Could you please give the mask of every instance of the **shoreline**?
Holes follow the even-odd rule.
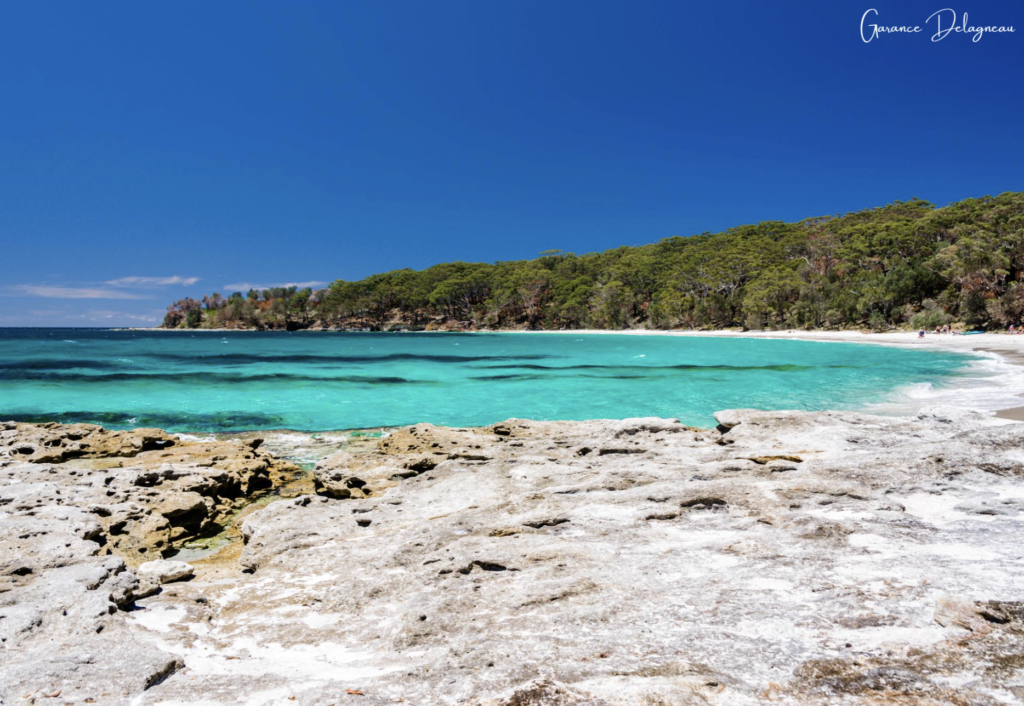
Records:
[[[926,332],[926,340],[920,342],[915,331],[901,331],[881,333],[858,331],[799,330],[773,331],[620,329],[576,329],[554,330],[501,329],[468,331],[375,331],[304,329],[297,331],[223,328],[169,329],[155,327],[104,328],[104,330],[173,333],[313,333],[385,333],[402,334],[406,333],[451,334],[533,334],[556,335],[606,335],[753,338],[831,342],[872,343],[886,345],[930,345],[957,350],[978,350],[981,343],[1000,346],[992,352],[1018,351],[1024,364],[1024,336],[987,332],[976,334],[936,334]]]
[[[580,330],[565,333],[589,335],[610,334],[718,338],[743,338],[868,344],[907,348],[921,348],[983,355],[988,354],[1009,365],[1024,368],[1024,336],[988,332],[978,334],[962,335],[927,333],[922,341],[916,332],[894,332],[888,333],[824,331],[751,331],[746,332],[724,331],[664,331],[634,330],[624,331]],[[1014,422],[1024,422],[1024,405],[994,409],[994,417]],[[1024,389],[1016,390],[1018,397],[1024,398]],[[564,333],[549,331],[528,332],[531,333]]]
[[[706,338],[736,338],[867,344],[906,348],[921,348],[983,355],[988,354],[1009,365],[1024,367],[1024,336],[988,332],[977,334],[964,335],[925,333],[925,339],[918,339],[918,332],[908,331],[881,333],[857,331],[731,331],[727,330],[709,331],[678,331],[640,330],[636,329],[619,331],[586,329],[567,331],[501,331],[500,333],[578,334],[585,335],[638,335]],[[993,410],[994,417],[1014,422],[1024,422],[1024,405],[1006,407]],[[1024,388],[1016,391],[1018,397],[1024,398]]]

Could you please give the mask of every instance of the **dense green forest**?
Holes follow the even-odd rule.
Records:
[[[1005,193],[998,196],[964,200],[941,208],[917,199],[839,216],[810,218],[795,224],[771,221],[733,228],[721,233],[668,238],[653,244],[582,255],[550,250],[533,260],[489,264],[452,262],[417,271],[405,269],[375,275],[353,282],[339,280],[322,290],[279,288],[181,300],[169,306],[163,325],[169,328],[221,327],[275,329],[332,328],[384,330],[397,329],[468,330],[514,328],[574,329],[672,328],[869,328],[880,330],[896,326],[929,327],[950,323],[992,328],[1021,323],[1024,310],[1024,193]]]

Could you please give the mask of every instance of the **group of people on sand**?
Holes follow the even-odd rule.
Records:
[[[943,334],[962,335],[961,332],[954,331],[949,325],[935,326],[934,334]],[[1016,325],[1012,323],[1008,325],[1007,332],[1011,335],[1024,335],[1024,324]],[[926,334],[925,328],[918,331],[918,339],[924,339]],[[982,331],[973,331],[967,333],[979,333]]]
[[[937,334],[945,334],[960,335],[959,332],[955,331],[948,325],[942,325],[940,326],[936,325],[934,333]],[[922,340],[925,336],[926,332],[924,329],[920,329],[918,333],[918,338]]]

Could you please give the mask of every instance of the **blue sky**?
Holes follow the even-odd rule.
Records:
[[[0,325],[109,326],[154,324],[173,298],[258,285],[325,282],[452,260],[489,261],[529,258],[551,247],[582,253],[766,220],[839,213],[917,196],[939,203],[1024,188],[1024,96],[1018,83],[1024,55],[1024,3],[970,1],[951,8],[972,25],[1013,25],[1018,31],[972,39],[961,32],[932,43],[936,20],[925,20],[947,2],[732,2],[533,0],[103,3],[33,1],[0,3]],[[922,25],[922,33],[860,38],[860,17],[877,8],[876,24]]]

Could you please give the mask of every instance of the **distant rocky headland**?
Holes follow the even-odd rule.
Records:
[[[1024,496],[1024,427],[972,412],[933,408],[903,419],[842,412],[719,411],[717,429],[698,429],[665,419],[573,422],[508,421],[483,428],[407,427],[361,447],[324,448],[315,468],[304,470],[268,451],[271,439],[190,440],[156,430],[110,431],[90,425],[2,424],[0,436],[0,703],[71,704],[486,704],[506,706],[665,704],[1003,704],[1024,702],[1024,567],[1020,562]]]
[[[325,289],[286,287],[210,294],[200,299],[185,298],[169,306],[163,328],[398,330],[595,329],[676,329],[768,328],[821,329],[961,326],[999,328],[1024,322],[1024,193],[1007,192],[998,196],[969,199],[939,208],[917,199],[838,216],[811,218],[795,223],[767,221],[718,233],[668,238],[656,243],[583,255],[551,250],[535,260],[488,264],[452,262],[417,271],[407,269],[374,275],[359,281],[337,281]]]

